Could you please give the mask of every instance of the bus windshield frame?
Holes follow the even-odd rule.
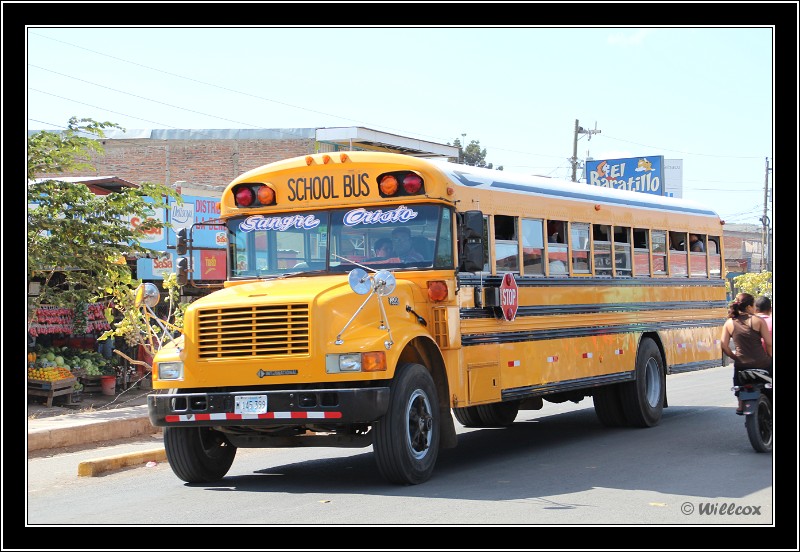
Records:
[[[414,204],[387,208],[378,206],[283,213],[255,214],[232,217],[225,222],[228,230],[230,280],[287,276],[314,273],[346,273],[358,266],[374,267],[378,269],[454,269],[452,208],[441,204]],[[383,239],[392,240],[394,233],[393,247],[407,249],[403,255],[393,250],[388,256],[373,251],[377,241]],[[409,236],[397,236],[405,231],[394,232],[399,228],[407,229]],[[410,245],[398,243],[410,238]]]

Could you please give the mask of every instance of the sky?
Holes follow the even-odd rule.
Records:
[[[774,29],[769,26],[733,27],[288,27],[87,27],[27,25],[26,30],[26,105],[28,130],[63,129],[71,116],[114,122],[128,130],[161,128],[190,129],[314,128],[358,126],[439,143],[477,140],[486,151],[486,161],[507,171],[571,179],[575,124],[600,132],[578,137],[578,160],[656,156],[683,161],[683,197],[713,207],[726,223],[761,225],[766,184],[770,191],[768,215],[774,225],[771,194],[774,180]],[[795,161],[791,161],[791,187],[795,187]]]

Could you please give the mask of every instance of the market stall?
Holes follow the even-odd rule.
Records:
[[[33,315],[33,321],[29,326],[28,355],[28,397],[43,397],[48,407],[52,405],[54,398],[63,396],[67,404],[80,402],[83,392],[100,392],[114,396],[118,387],[126,388],[131,379],[130,374],[131,368],[128,362],[112,352],[113,339],[99,341],[98,337],[111,328],[104,315],[104,311],[109,305],[102,303],[92,303],[76,309],[46,305],[40,306]]]

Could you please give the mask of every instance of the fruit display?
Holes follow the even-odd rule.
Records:
[[[79,349],[72,349],[68,347],[41,347],[37,345],[38,352],[34,364],[34,368],[42,368],[63,366],[72,369],[81,369],[85,375],[96,376],[107,374],[113,369],[114,363],[114,359],[110,360],[103,357],[99,352]]]
[[[49,382],[72,378],[73,376],[72,372],[67,367],[47,367],[43,368],[28,368],[28,379],[43,381],[49,381]]]

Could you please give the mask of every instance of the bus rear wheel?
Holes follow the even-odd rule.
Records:
[[[374,453],[380,473],[388,482],[405,485],[422,483],[431,477],[438,454],[441,423],[437,392],[433,379],[426,368],[417,363],[406,363],[399,366],[392,383],[388,412],[375,423],[373,443]]]
[[[189,427],[165,427],[163,431],[163,439],[168,463],[175,474],[181,479],[189,483],[207,483],[220,480],[226,475],[232,464],[236,454],[237,448],[229,443],[223,434],[210,428],[204,427],[197,428]]]
[[[481,419],[475,406],[470,406],[468,407],[457,407],[453,408],[453,412],[454,416],[459,423],[464,426],[470,428],[482,427]]]
[[[519,410],[519,401],[506,401],[506,402],[486,404],[477,406],[477,412],[482,422],[482,427],[505,427],[509,426],[514,422]]]
[[[628,424],[634,427],[649,427],[657,425],[660,421],[662,416],[665,393],[665,375],[664,364],[658,346],[651,338],[643,338],[639,345],[635,370],[635,381],[621,384],[620,393],[623,407]]]
[[[623,427],[627,425],[627,419],[623,408],[619,384],[613,384],[600,387],[594,390],[593,395],[593,399],[595,412],[598,418],[603,425],[609,427]]]

